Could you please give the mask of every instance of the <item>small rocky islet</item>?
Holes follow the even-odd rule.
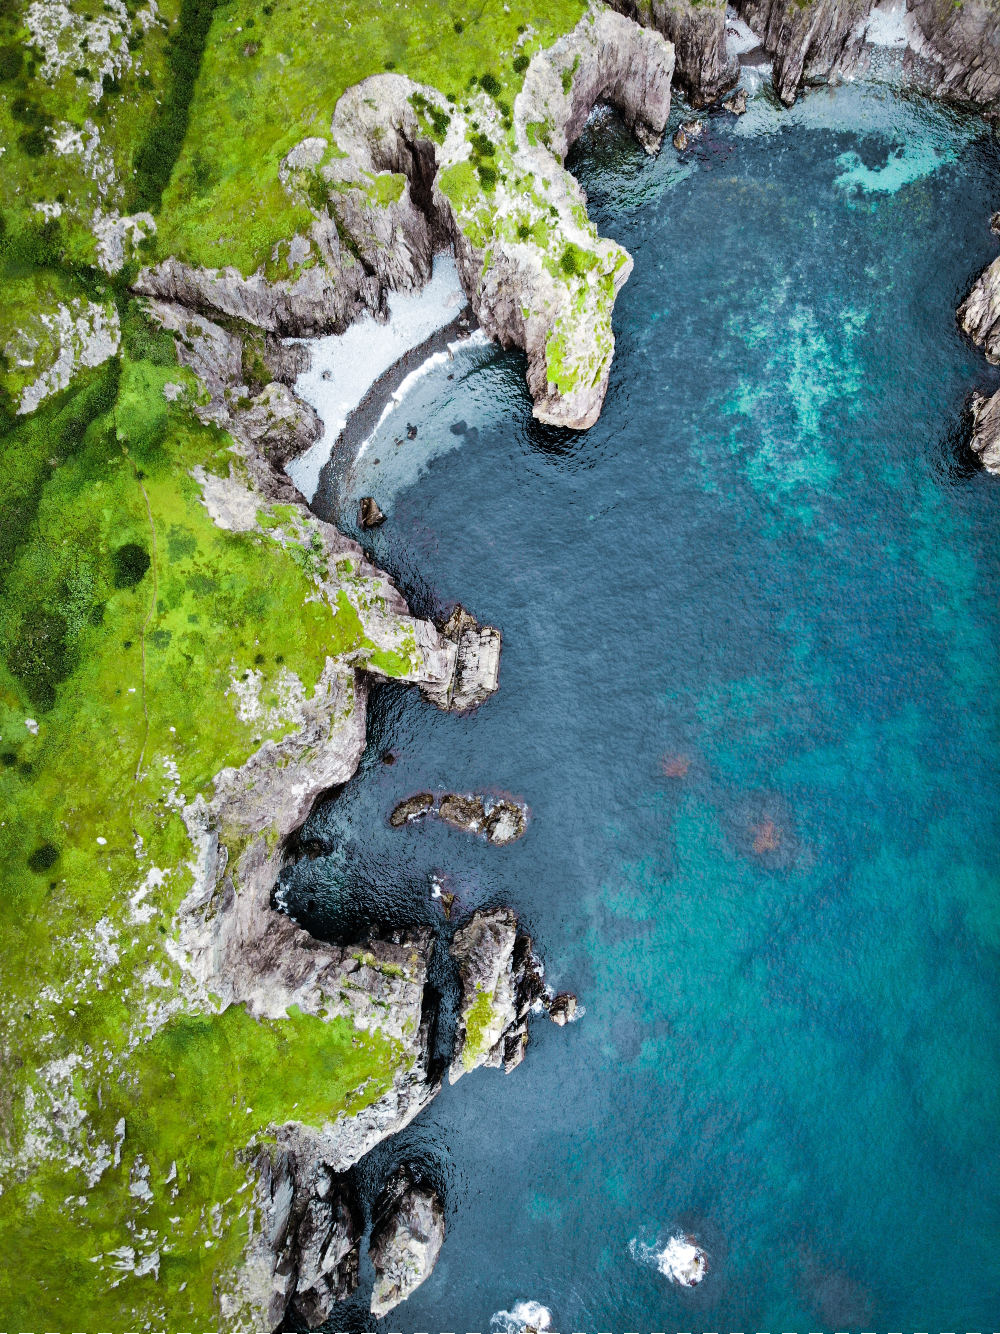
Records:
[[[388,817],[392,828],[401,828],[426,816],[434,816],[454,828],[475,834],[482,834],[492,844],[502,846],[518,840],[526,831],[529,817],[526,807],[510,800],[448,793],[437,796],[429,792],[421,792],[399,802]]]
[[[314,517],[283,468],[321,438],[321,422],[293,388],[310,361],[305,340],[387,312],[387,293],[425,285],[436,249],[452,248],[466,296],[486,336],[523,352],[534,414],[543,425],[585,429],[598,420],[614,353],[613,306],[633,264],[625,248],[599,236],[564,158],[595,104],[610,101],[648,154],[659,152],[677,87],[694,111],[672,137],[678,153],[695,143],[710,114],[743,115],[748,105],[721,4],[507,6],[489,18],[496,69],[481,69],[450,18],[433,45],[448,52],[436,87],[427,61],[374,73],[351,42],[384,20],[355,4],[310,20],[331,80],[317,119],[314,88],[296,105],[291,74],[304,43],[279,6],[83,5],[37,0],[7,7],[0,53],[5,152],[0,240],[0,456],[5,484],[0,575],[4,819],[0,847],[8,907],[2,921],[7,988],[0,1026],[6,1085],[0,1109],[0,1240],[22,1262],[4,1267],[0,1301],[11,1324],[181,1324],[193,1313],[221,1330],[276,1326],[293,1312],[314,1327],[357,1289],[365,1226],[354,1167],[428,1105],[444,1081],[431,1056],[427,976],[438,941],[417,927],[351,947],[315,940],[271,903],[286,847],[319,798],[354,775],[364,749],[367,691],[380,680],[415,685],[433,706],[460,713],[485,704],[499,684],[501,633],[458,606],[442,627],[417,616],[357,542]],[[549,993],[532,942],[510,907],[476,911],[454,926],[447,952],[461,989],[450,1082],[482,1066],[513,1070],[525,1057],[532,1009],[563,1026],[581,1013],[573,995]],[[867,67],[867,2],[739,0],[735,11],[759,36],[779,101],[791,106],[804,84],[855,77]],[[995,113],[1000,102],[1000,15],[980,0],[948,7],[917,0],[906,10],[913,50],[904,79],[928,95]],[[445,1241],[445,1200],[411,1163],[400,1163],[378,1189],[368,1249],[376,1275],[371,1312],[392,1311],[429,1276]],[[388,819],[395,828],[429,817],[504,846],[524,836],[530,813],[521,803],[486,795],[426,792],[399,802]],[[957,313],[961,332],[1000,365],[1000,259],[974,280]],[[971,446],[989,472],[1000,473],[1000,393],[971,399]],[[246,123],[229,120],[230,87],[270,81],[290,99],[287,124],[254,106]],[[776,857],[789,840],[770,816],[750,828],[754,853]],[[676,1247],[681,1285],[702,1281],[706,1256],[688,1236]],[[213,1058],[220,1049],[249,1056],[253,1093]],[[363,497],[357,518],[363,532],[386,522],[375,497]],[[309,1083],[324,1060],[343,1071],[344,1086]],[[684,756],[664,761],[666,777],[686,775]]]

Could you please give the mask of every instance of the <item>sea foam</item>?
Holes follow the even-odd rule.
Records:
[[[405,354],[451,322],[465,303],[453,255],[435,255],[432,278],[418,294],[391,293],[388,298],[390,320],[381,325],[369,314],[340,334],[306,341],[312,350],[311,368],[297,378],[295,392],[315,409],[324,424],[323,436],[307,451],[285,468],[305,496],[311,500],[317,488],[320,472],[329,458],[333,444],[351,412],[358,406],[373,383]]]
[[[532,1300],[518,1300],[510,1311],[498,1311],[491,1317],[491,1328],[499,1334],[524,1334],[524,1330],[531,1329],[541,1332],[551,1330],[552,1312],[544,1305]]]
[[[629,1251],[633,1259],[638,1263],[650,1266],[677,1285],[690,1288],[702,1283],[708,1269],[708,1258],[706,1252],[698,1246],[695,1237],[676,1232],[663,1241],[659,1238],[651,1246],[634,1237],[629,1244]]]

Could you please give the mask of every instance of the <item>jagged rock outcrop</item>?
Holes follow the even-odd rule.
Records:
[[[918,54],[931,66],[931,89],[934,95],[960,101],[968,101],[984,107],[996,107],[1000,99],[1000,13],[993,4],[977,0],[963,0],[958,4],[945,0],[907,0],[907,6],[923,38]]]
[[[624,249],[599,237],[587,218],[584,194],[561,164],[597,100],[612,102],[649,152],[657,150],[668,118],[674,55],[670,42],[596,2],[574,30],[532,58],[511,114],[515,145],[508,143],[506,112],[483,90],[468,92],[469,115],[437,91],[395,74],[375,75],[343,93],[334,111],[329,137],[313,135],[293,148],[282,165],[282,183],[315,218],[307,236],[295,236],[278,257],[291,271],[288,279],[272,280],[261,271],[245,279],[235,270],[197,270],[172,258],[140,273],[136,291],[210,316],[214,311],[284,336],[340,332],[365,309],[384,315],[387,289],[420,287],[429,277],[434,249],[451,242],[464,288],[482,328],[505,347],[521,347],[528,357],[528,384],[539,420],[582,429],[594,423],[601,409],[614,347],[611,319],[615,296],[632,268]],[[326,203],[317,206],[317,181],[329,189]]]
[[[361,499],[359,507],[359,524],[362,528],[369,529],[380,526],[385,522],[386,517],[377,504],[373,497],[367,496]]]
[[[732,0],[739,15],[761,37],[764,48],[773,57],[773,84],[783,103],[791,105],[802,83],[815,83],[854,75],[869,64],[873,48],[866,45],[869,24],[886,17],[899,32],[894,41],[901,59],[899,71],[904,83],[937,97],[994,108],[1000,103],[1000,15],[988,0],[965,0],[960,5],[941,0],[906,0],[906,14],[900,15],[897,7],[875,5],[872,0],[809,0],[804,4],[787,5],[783,0]]]
[[[318,1130],[293,1121],[277,1127],[274,1144],[264,1145],[252,1155],[257,1175],[253,1201],[261,1222],[251,1233],[243,1263],[230,1290],[221,1294],[220,1307],[225,1318],[264,1321],[273,1330],[293,1305],[313,1329],[325,1322],[335,1304],[356,1290],[359,1222],[349,1170],[378,1143],[405,1128],[441,1089],[441,1078],[429,1069],[429,1044],[433,1015],[424,1013],[410,1047],[413,1063],[398,1067],[391,1090],[353,1117],[343,1116]]]
[[[738,59],[727,54],[725,25],[727,0],[702,0],[701,4],[686,0],[611,0],[614,8],[643,26],[654,28],[665,36],[674,46],[676,65],[674,77],[694,107],[711,104],[736,83],[740,68]]]
[[[436,802],[433,793],[422,792],[403,800],[396,805],[389,817],[390,827],[400,828],[424,816],[436,816],[453,827],[471,833],[484,835],[489,843],[500,846],[516,841],[526,832],[528,820],[527,808],[511,800],[446,793]]]
[[[429,1276],[434,1269],[445,1235],[444,1211],[435,1191],[430,1185],[417,1181],[410,1169],[404,1166],[392,1176],[376,1206],[369,1248],[376,1274],[370,1309],[373,1315],[383,1316],[409,1297]]]
[[[317,215],[307,236],[291,237],[286,262],[290,277],[271,280],[261,270],[246,278],[235,268],[202,269],[171,258],[141,271],[133,287],[136,292],[199,312],[233,317],[277,335],[310,337],[344,330],[366,310],[385,318],[385,290],[375,273],[369,273],[354,255],[342,249],[333,220]]]
[[[987,267],[976,280],[969,294],[957,310],[956,316],[960,328],[976,345],[982,348],[987,360],[1000,366],[1000,257]],[[972,429],[969,446],[980,458],[987,471],[1000,475],[1000,392],[989,397],[974,393],[971,403]]]
[[[215,422],[247,446],[248,467],[267,497],[279,500],[294,500],[299,495],[283,470],[284,464],[307,450],[322,435],[322,423],[313,408],[293,394],[284,381],[276,378],[253,395],[245,381],[246,348],[240,335],[175,302],[149,299],[146,308],[162,327],[175,334],[178,363],[191,369],[207,388],[210,402],[197,405],[195,410],[202,420]],[[273,373],[293,380],[308,363],[308,349],[299,344],[283,347],[277,339],[261,340],[264,344],[258,367],[265,374]]]
[[[334,1303],[351,1296],[358,1286],[360,1251],[360,1221],[350,1181],[327,1170],[318,1172],[315,1187],[296,1230],[295,1243],[298,1260],[294,1301],[296,1309],[312,1328],[316,1328],[326,1320]]]
[[[458,604],[443,627],[442,636],[456,645],[457,653],[456,669],[447,690],[443,691],[432,685],[421,687],[422,696],[440,707],[459,711],[475,707],[495,692],[499,684],[499,667],[502,639],[500,631],[492,626],[479,626],[474,616]]]
[[[1000,258],[996,258],[976,279],[969,294],[957,309],[957,320],[962,331],[978,346],[982,348],[987,359],[994,364],[1000,364]]]
[[[864,42],[864,22],[872,7],[872,0],[812,0],[804,5],[789,4],[784,0],[736,0],[735,6],[740,16],[761,38],[763,46],[773,59],[773,86],[782,102],[792,106],[803,80],[820,82],[856,67]]]
[[[991,397],[977,394],[973,396],[971,407],[973,427],[970,443],[971,449],[979,456],[984,467],[993,474],[1000,475],[1000,391]]]
[[[545,996],[542,965],[533,954],[531,937],[518,933],[516,915],[508,908],[476,912],[468,923],[456,932],[449,950],[458,963],[462,989],[455,1048],[449,1074],[450,1084],[477,1066],[503,1067],[509,1072],[522,1061],[527,1044],[527,1016],[532,1006]]]

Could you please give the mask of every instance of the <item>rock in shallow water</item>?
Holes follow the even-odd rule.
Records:
[[[454,794],[446,794],[441,800],[438,808],[441,819],[455,828],[479,833],[485,823],[486,813],[482,802],[477,798],[469,798]]]
[[[433,1271],[445,1234],[444,1212],[436,1193],[430,1186],[416,1182],[409,1168],[403,1167],[391,1178],[377,1204],[369,1251],[377,1274],[371,1302],[371,1312],[377,1316],[385,1315],[409,1297]]]
[[[576,996],[571,993],[564,992],[556,995],[551,1001],[548,1008],[550,1019],[558,1025],[563,1026],[567,1023],[575,1021],[578,1005]]]
[[[455,1046],[448,1080],[453,1083],[465,1073],[480,1066],[515,1068],[523,1058],[527,1043],[527,1015],[534,1003],[545,998],[542,965],[533,953],[531,937],[517,932],[517,917],[509,907],[476,912],[467,924],[456,933],[449,951],[458,963],[462,987]]]
[[[395,828],[400,827],[413,820],[421,817],[431,810],[434,800],[433,794],[428,792],[421,792],[397,804],[389,818],[390,825]]]
[[[682,123],[673,136],[673,145],[678,152],[683,152],[687,150],[693,140],[701,136],[704,129],[704,122],[697,120],[693,120]]]
[[[502,846],[517,840],[525,833],[527,823],[524,811],[512,802],[501,801],[492,807],[485,819],[485,829],[488,840],[495,845]]]
[[[500,631],[490,626],[480,627],[473,616],[458,603],[441,630],[443,637],[457,645],[456,667],[453,679],[445,691],[435,690],[421,691],[425,697],[442,709],[463,710],[477,706],[498,689],[500,656],[502,641]]]
[[[742,88],[738,88],[728,97],[722,103],[724,109],[735,115],[739,116],[745,114],[747,107],[747,94],[746,90]]]
[[[371,529],[379,526],[386,521],[386,517],[377,504],[373,497],[368,496],[361,498],[359,509],[359,525],[365,529]]]

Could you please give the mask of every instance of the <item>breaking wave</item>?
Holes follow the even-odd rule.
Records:
[[[511,1311],[498,1311],[491,1317],[491,1329],[500,1334],[524,1334],[525,1330],[547,1331],[551,1329],[552,1314],[548,1308],[533,1300],[516,1301]]]
[[[636,1262],[651,1267],[677,1285],[690,1288],[699,1285],[708,1271],[708,1257],[705,1251],[697,1245],[696,1239],[690,1235],[675,1233],[662,1242],[659,1237],[651,1246],[634,1237],[629,1244],[629,1252]]]

